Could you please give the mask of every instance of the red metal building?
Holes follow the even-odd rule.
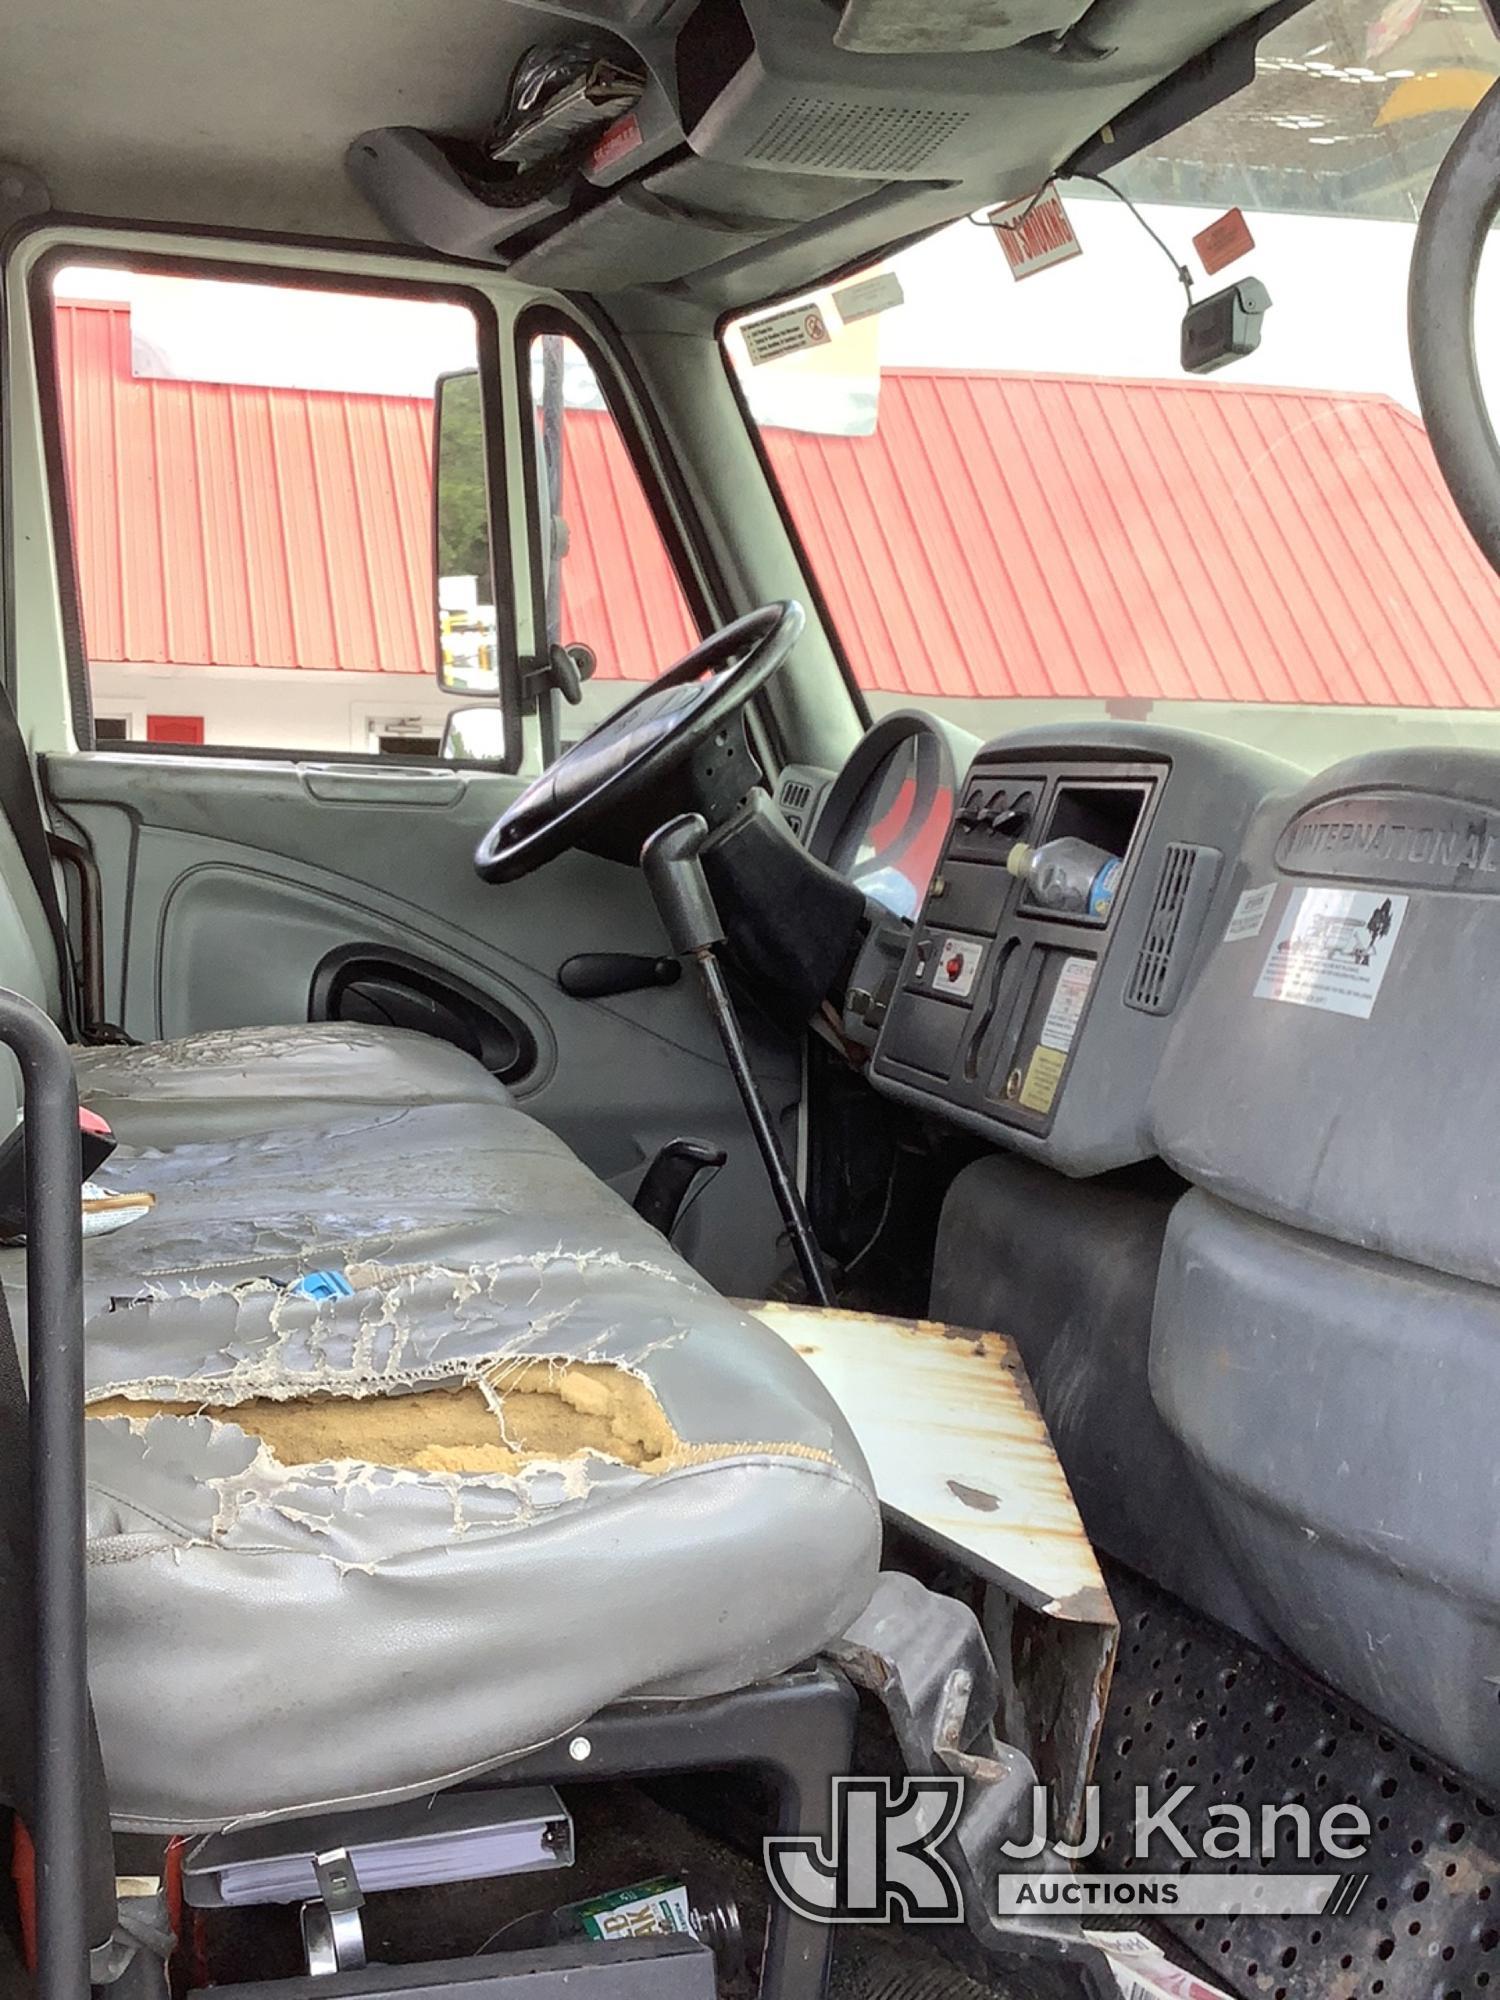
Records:
[[[1457,519],[1416,418],[1386,398],[1215,384],[899,370],[883,374],[876,434],[860,439],[771,430],[767,445],[856,672],[865,687],[915,697],[1072,697],[1491,708],[1500,704],[1500,586]],[[425,676],[431,669],[429,402],[140,378],[131,373],[128,307],[61,302],[58,345],[86,635],[91,658],[115,663],[293,667]],[[597,647],[601,677],[646,678],[691,642],[686,613],[626,459],[605,417],[570,410],[567,420],[565,630]]]

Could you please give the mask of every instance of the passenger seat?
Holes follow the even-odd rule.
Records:
[[[84,1246],[90,1682],[115,1824],[169,1834],[431,1793],[571,1730],[626,1697],[692,1697],[752,1686],[817,1654],[864,1610],[875,1582],[882,1529],[868,1471],[841,1412],[803,1361],[771,1330],[713,1292],[659,1235],[468,1057],[422,1036],[356,1026],[216,1030],[168,1044],[77,1051],[79,1087],[122,1141],[95,1176],[109,1191],[153,1194],[147,1213]],[[0,826],[0,976],[58,1015],[56,956],[36,889]],[[0,1250],[0,1276],[24,1340],[25,1252]]]

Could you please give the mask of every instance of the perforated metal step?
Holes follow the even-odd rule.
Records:
[[[1342,1799],[1365,1808],[1375,1829],[1368,1857],[1356,1865],[1370,1880],[1350,1915],[1289,1919],[1184,1917],[1166,1921],[1168,1935],[1191,1950],[1217,1982],[1252,2000],[1478,2000],[1500,1993],[1500,1816],[1468,1788],[1374,1722],[1266,1657],[1237,1636],[1191,1614],[1128,1572],[1111,1567],[1106,1575],[1121,1621],[1121,1645],[1096,1772],[1103,1792],[1101,1869],[1131,1868],[1134,1787],[1147,1785],[1154,1804],[1182,1783],[1203,1786],[1202,1804],[1236,1801],[1257,1814],[1264,1804],[1295,1801],[1318,1813]],[[1190,1865],[1153,1851],[1154,1869]],[[1210,1865],[1251,1870],[1273,1864],[1253,1860]],[[1178,1815],[1185,1831],[1192,1831],[1193,1813]]]

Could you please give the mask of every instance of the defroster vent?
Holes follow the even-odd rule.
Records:
[[[1221,852],[1212,848],[1174,842],[1167,845],[1146,930],[1124,997],[1126,1005],[1151,1014],[1164,1015],[1175,1005],[1215,887],[1222,860]]]

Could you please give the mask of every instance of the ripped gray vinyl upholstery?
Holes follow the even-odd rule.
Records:
[[[86,1246],[91,1678],[113,1808],[123,1826],[185,1831],[427,1791],[567,1731],[609,1702],[633,1695],[702,1694],[747,1684],[814,1654],[864,1609],[875,1579],[881,1530],[866,1467],[841,1415],[809,1370],[774,1334],[709,1290],[669,1247],[532,1119],[501,1105],[387,1107],[229,1143],[120,1150],[98,1178],[158,1196],[145,1219]],[[338,1270],[353,1294],[316,1303],[288,1289],[308,1271]],[[7,1252],[5,1282],[20,1290],[19,1253]]]
[[[361,1104],[507,1103],[509,1093],[476,1060],[448,1044],[417,1032],[341,1023],[304,1023],[269,1027],[211,1030],[169,1042],[75,1050],[74,1057],[81,1099],[130,1144],[233,1137],[286,1125],[306,1125]]]

